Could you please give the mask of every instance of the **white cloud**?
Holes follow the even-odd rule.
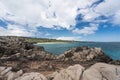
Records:
[[[74,33],[87,35],[90,34],[94,34],[96,30],[97,32],[98,28],[98,25],[96,24],[90,24],[90,26],[88,27],[84,27],[83,29],[79,29],[77,28],[72,31]]]
[[[98,27],[94,27],[90,25],[90,27],[85,27],[82,29],[74,29],[73,26],[75,27],[76,23],[75,19],[78,14],[81,14],[82,16],[82,21],[86,22],[97,23],[99,24],[101,22],[110,22],[109,19],[109,18],[105,20],[94,20],[98,17],[103,15],[107,17],[111,16],[113,16],[111,21],[111,17],[110,17],[111,23],[116,24],[120,24],[120,9],[119,4],[120,6],[120,0],[106,0],[96,6],[92,7],[89,7],[95,2],[100,0],[97,0],[58,0],[0,0],[0,19],[2,20],[6,20],[11,21],[15,23],[16,24],[12,25],[12,29],[11,30],[9,26],[12,24],[8,23],[7,29],[6,29],[2,27],[1,28],[5,34],[9,35],[19,35],[23,36],[26,35],[31,36],[40,34],[41,33],[37,31],[37,28],[40,26],[47,28],[58,29],[64,28],[68,30],[70,30],[74,33],[81,34],[91,34],[95,33],[96,30],[98,30]],[[78,7],[81,10],[77,11]],[[27,28],[24,27],[27,25]],[[0,34],[4,34],[2,33],[0,32]],[[72,28],[71,26],[72,24]],[[13,28],[14,27],[16,28]],[[15,33],[17,34],[14,34]],[[36,34],[37,33],[39,34]]]
[[[98,13],[102,15],[108,16],[113,15],[117,12],[116,11],[120,10],[120,6],[119,8],[120,4],[120,0],[105,0],[105,2],[100,3],[102,4],[96,5],[98,6],[94,8],[96,9],[94,9],[96,13]]]
[[[49,28],[53,28],[54,26],[54,25],[64,28],[69,29],[70,27],[70,25],[75,25],[75,18],[78,13],[77,12],[77,8],[84,8],[90,5],[95,1],[97,0],[74,0],[74,3],[73,0],[55,0],[51,1],[47,0],[18,0],[20,1],[12,0],[0,0],[1,4],[0,5],[2,5],[2,9],[1,11],[4,15],[0,17],[4,17],[6,19],[14,21],[17,23],[22,24],[29,24],[29,26],[41,26]],[[11,15],[6,15],[9,13]]]
[[[113,23],[116,24],[120,25],[120,10],[117,12],[116,12],[115,16],[113,18]]]
[[[82,37],[74,37],[68,36],[70,37],[66,36],[68,37],[63,36],[61,37],[55,38],[58,40],[73,40],[80,41],[80,38]]]
[[[31,29],[31,31],[24,28],[25,27],[20,26],[16,25],[18,26],[14,25],[9,25],[8,24],[7,29],[2,27],[1,25],[0,28],[0,36],[35,36],[33,31]]]
[[[88,8],[90,7],[83,9],[82,9],[78,12],[83,15],[85,15],[83,17],[83,21],[92,22],[93,22],[93,20],[97,17],[101,15],[96,13],[93,11],[93,8]]]
[[[83,21],[90,22],[95,22],[99,23],[104,21],[105,22],[109,21],[109,23],[113,23],[114,20],[117,21],[116,20],[118,21],[118,18],[113,18],[115,19],[113,20],[112,16],[116,16],[114,17],[119,16],[118,14],[120,13],[118,13],[120,9],[119,5],[120,7],[120,0],[105,0],[105,1],[99,4],[96,4],[98,5],[94,7],[90,7],[83,9],[82,9],[78,12],[83,15]],[[106,20],[99,20],[98,18],[97,22],[95,19],[98,17],[101,16],[105,16],[109,18]],[[115,22],[114,24],[116,24]]]
[[[49,36],[53,34],[47,33],[46,32],[45,36]]]
[[[100,4],[96,7],[95,7],[94,11],[99,14],[102,15],[106,16],[107,17],[108,17],[109,22],[115,24],[120,24],[120,6],[119,8],[120,4],[120,0],[104,0],[106,1]]]

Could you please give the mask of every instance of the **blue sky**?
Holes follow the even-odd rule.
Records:
[[[120,0],[72,0],[18,0],[20,1],[14,0],[0,0],[0,36],[18,36],[35,37],[50,38],[66,40],[71,40],[90,41],[101,41],[105,42],[114,41],[120,42],[120,35],[119,37],[120,31],[120,9],[119,4],[120,6]]]

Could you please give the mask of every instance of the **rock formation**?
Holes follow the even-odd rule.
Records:
[[[43,47],[39,46],[34,46],[33,43],[31,43],[25,42],[24,38],[12,37],[0,37],[0,57],[1,57],[0,59],[3,60],[26,60],[24,59],[33,60],[37,60],[50,59],[54,59],[55,57],[55,56],[45,51]]]
[[[80,47],[74,48],[64,52],[65,53],[60,55],[56,58],[66,61],[68,60],[69,62],[70,60],[73,61],[86,61],[95,60],[96,59],[98,61],[109,62],[111,59],[106,55],[104,53],[101,48],[95,48],[97,47],[92,48],[86,47],[88,46],[82,46],[84,47]]]
[[[77,64],[73,66],[71,66],[65,69],[63,69],[50,75],[48,79],[43,75],[39,73],[35,72],[25,73],[24,74],[22,70],[16,71],[18,72],[13,72],[12,69],[12,67],[0,67],[0,80],[120,80],[120,66],[116,65],[117,66],[113,65],[112,65],[104,63],[97,63],[93,65],[90,68],[86,69],[80,65],[78,64]]]
[[[103,63],[97,63],[91,67],[85,71],[84,71],[83,75],[82,80],[120,80],[120,66],[111,65]]]
[[[97,63],[95,64],[86,70],[85,69],[85,68],[80,65],[77,64],[73,66],[71,66],[66,69],[64,69],[59,72],[52,73],[54,74],[52,75],[51,76],[51,80],[120,80],[120,66],[117,66],[104,63]]]

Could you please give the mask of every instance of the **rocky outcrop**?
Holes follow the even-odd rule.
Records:
[[[0,59],[3,60],[26,60],[24,59],[31,60],[41,60],[46,59],[44,60],[49,59],[54,59],[55,57],[55,56],[45,51],[43,47],[39,46],[32,45],[34,44],[32,43],[25,42],[24,38],[12,37],[0,37]]]
[[[111,60],[107,55],[105,55],[101,48],[95,48],[97,47],[93,48],[90,48],[86,46],[82,46],[84,47],[80,47],[74,48],[64,52],[65,53],[60,55],[56,58],[66,61],[71,61],[69,60],[74,61],[87,61],[94,60],[95,59],[99,61],[100,60],[108,62]]]
[[[55,55],[50,54],[50,53],[45,51],[43,47],[39,46],[32,45],[34,44],[32,43],[25,42],[25,38],[17,37],[13,37],[7,36],[9,37],[0,37],[0,60],[10,60],[8,61],[13,60],[11,61],[17,60],[21,61],[34,60],[52,60],[57,59],[61,61],[61,60],[68,61],[89,61],[93,60],[97,62],[99,61],[106,62],[110,62],[111,59],[107,56],[104,53],[101,48],[92,48],[86,47],[88,46],[74,48],[64,52],[64,54],[62,54],[56,57]]]
[[[82,80],[120,80],[120,66],[111,65],[103,63],[98,63],[94,65],[85,71],[84,72],[82,78]]]

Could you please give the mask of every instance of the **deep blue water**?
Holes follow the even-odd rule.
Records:
[[[104,53],[111,57],[111,58],[116,60],[120,60],[120,42],[72,42],[70,43],[61,43],[57,44],[59,43],[55,44],[37,44],[38,46],[42,46],[46,49],[45,50],[54,54],[61,54],[65,52],[63,51],[65,51],[72,48],[80,46],[84,46],[95,47],[101,47],[103,49]]]

